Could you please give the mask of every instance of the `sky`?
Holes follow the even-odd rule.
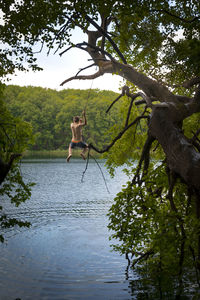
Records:
[[[10,81],[7,83],[10,84],[25,86],[37,86],[59,90],[70,88],[79,89],[84,89],[97,88],[101,90],[111,90],[119,93],[120,82],[123,80],[119,76],[110,74],[106,74],[97,79],[91,80],[74,80],[65,84],[62,88],[59,84],[66,79],[74,75],[78,72],[80,68],[83,68],[91,64],[92,62],[87,60],[91,58],[85,51],[75,48],[73,48],[61,56],[58,54],[63,51],[58,51],[55,55],[53,50],[48,56],[47,51],[43,50],[42,52],[37,54],[38,61],[38,65],[43,68],[43,71],[39,71],[35,72],[31,71],[27,72],[17,72],[15,75],[9,76]],[[74,43],[82,42],[84,40],[86,41],[87,37],[78,29],[76,29],[73,34],[72,38]],[[96,68],[90,68],[90,69],[81,73],[82,74],[92,74],[96,72]],[[40,49],[40,44],[36,48]]]

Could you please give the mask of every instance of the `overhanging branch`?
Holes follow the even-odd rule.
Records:
[[[146,116],[140,116],[135,119],[135,120],[125,127],[124,128],[113,140],[108,146],[101,150],[100,150],[92,144],[89,144],[89,148],[90,148],[99,153],[103,153],[108,152],[111,147],[117,142],[129,128],[138,122],[139,122],[139,120],[143,119],[147,119],[150,117]]]
[[[72,81],[73,80],[91,80],[99,77],[103,74],[100,71],[99,69],[99,71],[93,74],[89,75],[85,75],[73,76],[63,81],[60,85],[61,86],[62,86],[68,82]]]

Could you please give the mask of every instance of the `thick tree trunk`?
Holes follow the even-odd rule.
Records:
[[[200,153],[197,152],[192,144],[190,144],[179,127],[171,120],[171,115],[167,107],[156,107],[153,111],[151,117],[149,126],[151,134],[156,138],[161,145],[166,155],[168,167],[173,171],[178,174],[186,183],[200,191]]]

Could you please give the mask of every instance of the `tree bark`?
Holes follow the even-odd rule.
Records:
[[[192,144],[188,142],[181,129],[171,121],[169,110],[167,107],[158,107],[153,110],[152,115],[150,121],[149,128],[152,135],[158,140],[162,147],[166,155],[168,167],[173,171],[179,175],[188,185],[200,190],[200,153],[197,152]]]

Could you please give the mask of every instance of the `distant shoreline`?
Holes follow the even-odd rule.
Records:
[[[28,150],[23,153],[23,157],[24,159],[37,158],[66,158],[68,154],[68,150]],[[73,154],[73,157],[76,158],[80,158],[80,154],[81,150],[75,150]],[[102,156],[95,152],[92,152],[92,155],[96,158],[102,158],[100,157]]]

